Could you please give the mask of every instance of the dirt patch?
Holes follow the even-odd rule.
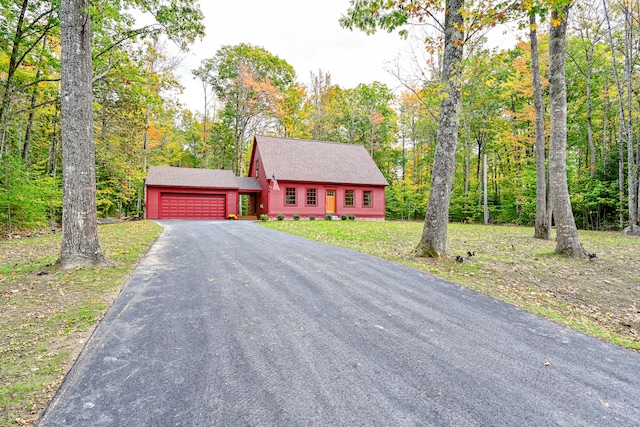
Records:
[[[562,315],[561,319],[571,326],[574,322],[581,325],[583,316],[610,331],[627,337],[633,341],[640,342],[640,308],[637,304],[640,300],[640,287],[637,279],[633,277],[633,271],[629,269],[632,263],[623,263],[620,258],[595,259],[577,264],[570,261],[568,265],[549,268],[549,264],[556,264],[555,256],[550,256],[551,260],[544,260],[538,265],[528,265],[512,266],[497,262],[487,264],[485,268],[501,277],[507,292],[513,292],[523,300],[532,304],[549,304],[550,308],[554,308]],[[510,299],[503,292],[504,299]]]

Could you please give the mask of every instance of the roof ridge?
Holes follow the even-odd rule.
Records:
[[[280,140],[293,141],[304,142],[302,143],[311,142],[315,142],[323,144],[333,144],[337,145],[356,146],[364,146],[363,144],[346,142],[332,141],[327,141],[314,139],[292,138],[278,137],[263,135],[255,135],[256,138],[267,138]]]

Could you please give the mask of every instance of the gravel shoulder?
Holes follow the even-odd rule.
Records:
[[[539,318],[513,306],[399,264],[242,222],[162,222],[165,228],[94,333],[38,425],[191,425],[430,425],[434,426],[517,425],[635,425],[640,417],[640,355]]]

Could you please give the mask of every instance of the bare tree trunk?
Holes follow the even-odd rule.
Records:
[[[403,128],[401,138],[401,142],[402,140],[401,147],[401,180],[404,182],[406,174],[406,133]]]
[[[582,257],[587,255],[579,239],[570,201],[568,187],[566,165],[567,121],[567,109],[565,67],[567,20],[570,5],[560,10],[554,9],[552,13],[552,22],[561,21],[556,25],[552,25],[550,34],[549,75],[549,85],[551,109],[550,114],[549,180],[554,201],[554,212],[557,234],[557,241],[555,252],[574,257]]]
[[[14,84],[13,82],[16,72],[27,56],[30,51],[35,48],[53,25],[54,20],[50,20],[50,16],[53,12],[53,8],[39,15],[35,21],[31,22],[25,21],[26,17],[26,12],[30,10],[30,6],[38,8],[38,2],[30,2],[30,0],[21,0],[20,12],[17,19],[15,32],[12,33],[11,50],[1,95],[0,106],[0,157],[2,157],[3,152],[8,150],[6,133],[10,114],[11,98]],[[36,36],[28,42],[25,40],[27,36]],[[42,27],[35,25],[45,22]]]
[[[465,153],[464,176],[464,204],[465,220],[469,211],[468,207],[469,203],[468,202],[469,198],[470,182],[471,144],[470,145],[471,137],[471,126],[468,120],[465,125]]]
[[[31,95],[29,114],[27,122],[27,128],[25,132],[25,140],[23,146],[22,158],[26,165],[28,160],[31,144],[33,123],[35,118],[35,114],[38,91],[39,86],[38,81],[42,72],[42,59],[47,46],[47,39],[46,35],[43,39],[41,54],[38,63],[35,76],[35,81],[33,91]]]
[[[143,170],[146,174],[148,168],[147,167],[148,144],[149,140],[150,120],[150,107],[147,102],[145,109],[145,124],[143,138]]]
[[[98,241],[96,195],[94,133],[92,98],[92,71],[90,7],[89,0],[62,0],[60,8],[61,26],[61,45],[62,49],[61,74],[62,85],[61,96],[62,118],[63,174],[63,215],[62,224],[63,230],[61,252],[57,264],[62,268],[72,268],[103,263],[105,259]]]
[[[413,185],[415,186],[419,183],[418,160],[419,156],[421,155],[419,145],[416,136],[416,132],[415,113],[413,110],[411,113],[411,139],[413,143]]]
[[[57,175],[58,157],[59,143],[58,128],[57,126],[60,115],[60,111],[57,105],[56,105],[54,117],[52,120],[51,142],[48,153],[47,172],[55,179]]]
[[[619,184],[618,188],[619,192],[619,221],[620,229],[623,229],[625,226],[625,217],[624,212],[625,208],[624,191],[624,186],[625,182],[624,175],[624,119],[622,116],[624,116],[624,112],[622,109],[620,114],[621,118],[620,127],[618,138],[618,178]]]
[[[640,165],[637,164],[640,162],[640,133],[639,131],[637,136],[636,151],[636,167],[635,171],[636,175],[635,184],[636,185],[634,190],[635,194],[636,206],[636,211],[640,216]],[[628,234],[640,235],[640,225],[635,227],[630,227],[627,231]]]
[[[595,177],[596,167],[596,155],[593,134],[592,108],[591,93],[591,77],[592,71],[591,66],[589,66],[587,79],[586,86],[586,92],[587,100],[586,98],[587,108],[587,121],[588,143],[590,157],[589,164],[590,175],[592,179]]]
[[[482,153],[483,163],[483,204],[484,220],[484,224],[488,224],[490,219],[490,213],[488,207],[488,174],[487,161],[487,157],[486,153]]]
[[[447,95],[441,102],[438,123],[436,150],[433,168],[431,174],[431,187],[425,222],[421,239],[415,251],[417,256],[427,256],[439,258],[445,257],[448,251],[447,240],[447,229],[449,218],[449,204],[455,169],[455,155],[458,138],[459,117],[461,96],[459,89],[460,84],[459,80],[463,49],[463,21],[462,12],[463,0],[446,0],[446,8],[445,27],[442,80],[448,86]]]
[[[27,164],[31,147],[32,134],[33,124],[35,117],[36,104],[37,100],[38,89],[38,85],[37,80],[34,86],[33,91],[31,95],[29,111],[25,133],[24,144],[23,142],[22,159],[25,164]],[[36,80],[38,79],[40,74],[39,68],[36,72]]]
[[[618,73],[615,47],[613,41],[612,32],[607,7],[606,1],[603,1],[603,7],[607,24],[610,48],[611,50],[614,73],[618,95],[619,105],[619,126],[620,126],[618,139],[619,153],[619,210],[619,216],[620,228],[623,229],[625,221],[624,212],[624,136],[626,131],[624,105],[624,91],[622,82],[620,80]]]
[[[583,69],[579,61],[574,60],[576,66],[580,73],[585,77],[586,93],[586,110],[587,138],[589,153],[589,170],[591,179],[595,177],[596,169],[596,151],[594,138],[593,123],[592,79],[594,68],[595,47],[601,43],[604,34],[602,30],[605,20],[598,2],[589,3],[582,1],[577,11],[575,22],[575,31],[582,42],[583,54],[586,65]]]
[[[633,109],[632,105],[633,99],[633,71],[634,55],[632,46],[634,45],[631,11],[625,7],[625,66],[624,77],[627,87],[627,123],[626,127],[627,159],[627,174],[628,186],[627,190],[629,219],[629,228],[634,231],[638,228],[639,222],[636,195],[636,171],[635,152],[633,140]]]
[[[603,106],[603,128],[602,149],[602,153],[603,169],[606,173],[607,168],[608,152],[608,140],[609,136],[608,127],[608,113],[609,109],[608,82],[605,77],[604,93]]]
[[[535,141],[536,163],[536,210],[534,234],[535,238],[549,240],[550,228],[549,217],[547,214],[547,183],[546,160],[545,128],[544,105],[543,101],[539,62],[539,58],[536,25],[536,18],[535,14],[530,14],[530,31],[531,63],[534,94],[535,118]]]
[[[23,27],[25,15],[28,6],[29,0],[23,0],[21,5],[20,14],[16,25],[10,58],[4,84],[2,98],[0,102],[0,140],[2,143],[0,146],[0,157],[2,156],[5,138],[7,114],[11,100],[11,94],[13,82],[13,78],[19,65],[19,48],[23,35]],[[8,152],[8,147],[6,149]]]

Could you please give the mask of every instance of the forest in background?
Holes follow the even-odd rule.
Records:
[[[192,72],[203,84],[202,106],[184,106],[177,102],[180,84],[175,73],[179,60],[170,56],[164,41],[152,27],[137,28],[133,16],[115,7],[93,14],[94,110],[98,212],[100,216],[142,217],[144,206],[144,181],[149,165],[228,169],[245,176],[252,137],[257,134],[361,144],[367,148],[390,184],[387,190],[387,217],[391,219],[425,219],[443,82],[439,81],[440,50],[422,50],[419,58],[410,58],[416,75],[397,75],[401,89],[395,92],[382,83],[363,83],[354,88],[343,88],[331,82],[330,71],[319,71],[303,82],[290,64],[261,47],[247,44],[224,46]],[[567,51],[567,169],[573,210],[578,228],[618,231],[628,224],[630,199],[638,200],[640,132],[637,65],[639,49],[640,3],[608,1],[608,23],[602,5],[580,0],[571,10]],[[50,1],[2,1],[0,27],[0,224],[5,232],[46,227],[61,220],[60,86],[60,38],[55,9]],[[458,222],[483,222],[485,195],[491,222],[533,225],[536,210],[535,117],[528,32],[522,29],[522,40],[509,50],[489,50],[481,37],[470,41],[465,50],[457,163],[449,219]],[[545,101],[548,106],[547,79],[548,35],[542,23],[538,29],[540,58]]]

